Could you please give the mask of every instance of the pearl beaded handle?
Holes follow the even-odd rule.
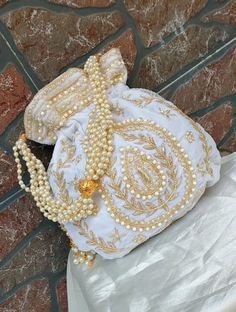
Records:
[[[19,184],[26,192],[31,192],[37,204],[44,216],[53,221],[62,223],[67,222],[73,222],[78,221],[90,215],[95,215],[98,211],[96,206],[91,197],[95,191],[99,188],[99,179],[103,176],[109,165],[111,155],[113,150],[112,143],[112,128],[113,122],[109,104],[106,95],[106,85],[104,77],[100,69],[99,60],[99,55],[95,56],[91,56],[86,63],[84,69],[88,76],[93,90],[95,108],[90,112],[88,124],[85,135],[83,144],[84,150],[87,156],[84,178],[79,181],[79,190],[81,196],[70,204],[56,200],[53,195],[48,180],[47,173],[41,161],[35,157],[26,144],[27,138],[25,134],[21,135],[13,148],[15,160],[17,164],[17,169]],[[22,167],[19,156],[21,156],[26,163],[30,176],[30,187],[25,185],[22,178]]]

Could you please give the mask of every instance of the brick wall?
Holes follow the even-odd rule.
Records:
[[[1,211],[0,226],[0,253],[2,272],[0,279],[1,293],[0,311],[22,311],[26,312],[51,311],[67,311],[65,270],[68,252],[68,242],[62,231],[55,225],[43,218],[35,206],[31,196],[24,193],[17,185],[14,162],[12,156],[12,146],[23,128],[22,121],[24,108],[40,88],[70,67],[82,66],[88,56],[99,51],[104,51],[119,46],[129,71],[128,85],[135,87],[149,88],[171,100],[186,113],[199,122],[213,136],[221,150],[231,152],[236,151],[236,95],[236,2],[221,0],[116,0],[50,0],[18,1],[0,0],[0,207]],[[46,165],[49,161],[52,149],[32,143],[32,150],[43,159]]]

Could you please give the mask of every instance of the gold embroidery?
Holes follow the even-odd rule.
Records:
[[[146,236],[142,234],[139,234],[135,236],[133,240],[135,244],[141,244],[147,240],[148,240],[148,236],[147,238]]]
[[[80,235],[83,235],[87,240],[86,244],[87,243],[94,246],[99,250],[103,251],[105,253],[115,253],[119,251],[123,251],[128,249],[126,248],[122,249],[118,249],[113,241],[105,241],[103,238],[97,237],[93,231],[89,230],[87,223],[83,220],[75,224],[78,226]]]
[[[123,68],[124,64],[123,60],[116,60],[111,63],[110,64],[105,70],[105,74],[108,74],[108,72],[116,67],[117,68],[118,66],[118,70],[122,65]]]
[[[130,189],[131,194],[135,194],[138,199],[142,196],[143,199],[150,198],[154,195],[158,195],[161,190],[165,184],[165,176],[162,171],[160,166],[155,159],[148,155],[144,154],[142,150],[128,146],[124,150],[121,155],[123,167],[122,171],[125,174],[123,178],[126,184],[126,187]],[[139,183],[135,181],[141,181]]]
[[[61,202],[68,204],[66,205],[72,204],[72,198],[71,198],[67,189],[67,184],[64,178],[64,174],[62,170],[61,173],[57,167],[57,170],[54,172],[52,172],[56,180],[56,184],[58,189],[59,200],[63,201]]]
[[[112,77],[111,80],[111,84],[114,85],[122,81],[124,76],[124,73],[122,72],[117,72],[119,73],[115,73]]]
[[[199,138],[202,143],[204,152],[205,152],[205,157],[202,163],[197,166],[200,167],[205,167],[205,170],[202,172],[200,169],[201,174],[204,176],[208,174],[208,175],[212,176],[213,174],[213,170],[210,165],[210,160],[212,148],[211,146],[207,144],[207,140],[206,137],[203,132],[199,125],[196,122],[195,127],[195,128],[199,133]]]
[[[118,106],[118,104],[114,105],[110,104],[110,108],[112,112],[120,116],[124,116],[124,109]]]
[[[138,143],[145,144],[144,147],[145,149],[149,150],[153,150],[157,147],[156,146],[154,139],[152,137],[144,135],[138,135],[122,132],[122,137],[126,139],[124,140],[131,141],[135,141],[135,139]]]
[[[124,208],[134,210],[134,215],[148,214],[150,216],[157,210],[162,208],[168,211],[168,207],[167,203],[174,200],[178,195],[176,191],[180,184],[180,179],[177,178],[177,170],[173,164],[173,160],[171,156],[167,155],[166,151],[164,147],[159,147],[161,148],[156,147],[156,152],[155,156],[160,160],[162,167],[167,169],[167,175],[169,179],[167,186],[163,194],[159,193],[158,191],[156,195],[158,199],[159,205],[154,205],[150,202],[146,202],[144,206],[140,201],[136,201],[134,197],[128,198],[128,190],[122,188],[122,182],[115,179],[117,175],[116,171],[113,167],[115,163],[113,160],[111,169],[110,167],[109,175],[112,179],[111,183],[108,185],[115,191],[115,195],[121,200],[125,201]],[[113,173],[111,176],[111,171]],[[161,188],[160,192],[163,190]],[[146,197],[142,199],[146,199]]]
[[[194,135],[193,135],[192,131],[187,131],[185,135],[186,140],[190,143],[193,143],[191,142],[195,141]]]
[[[126,233],[120,233],[116,227],[111,235],[112,241],[114,243],[118,242],[116,241],[121,241],[122,237],[126,236]]]
[[[64,160],[61,159],[63,158],[60,158],[57,165],[59,170],[61,170],[71,165],[71,163],[75,161],[78,163],[79,163],[82,157],[83,156],[79,155],[76,158],[76,147],[73,142],[66,138],[62,140],[61,141],[61,145],[62,147],[61,152],[62,154],[66,154],[66,156]]]
[[[155,99],[159,101],[161,103],[174,110],[180,114],[184,117],[187,118],[195,130],[198,132],[199,136],[199,140],[201,141],[205,155],[203,163],[199,164],[198,163],[199,172],[203,175],[208,175],[212,176],[213,175],[213,171],[210,165],[210,159],[212,148],[213,147],[209,146],[205,135],[200,125],[194,121],[189,117],[186,115],[177,107],[172,103],[166,100],[154,92],[149,90],[142,89],[144,92],[150,95],[150,100],[149,98],[150,103]]]
[[[115,192],[115,196],[120,199],[126,202],[125,203],[123,206],[124,208],[134,210],[134,214],[135,216],[140,215],[146,213],[144,214],[152,215],[157,209],[157,207],[156,206],[151,204],[152,203],[146,203],[144,206],[140,201],[136,201],[135,198],[136,197],[131,197],[130,201],[128,197],[128,193],[127,189],[123,189],[121,185],[121,181],[117,183],[116,181],[112,181],[109,185]]]
[[[75,68],[71,68],[61,75],[38,92],[30,106],[27,111],[27,114],[25,114],[25,118],[26,132],[29,138],[31,137],[31,133],[37,132],[39,136],[37,140],[41,141],[42,137],[46,137],[54,141],[56,140],[56,132],[59,128],[65,124],[69,117],[82,110],[90,104],[89,97],[91,100],[91,90],[88,91],[87,84],[88,80],[85,74],[82,70]],[[34,106],[38,105],[38,98],[43,97],[41,96],[46,96],[45,100],[46,104],[45,107],[45,111],[41,110],[41,116],[36,119],[32,114]],[[53,108],[58,114],[61,119],[60,124],[53,122],[47,120],[45,125],[45,112],[53,106]],[[78,73],[80,74],[77,80],[60,92],[54,93],[58,88],[60,86],[74,73]],[[54,105],[65,96],[66,97],[70,96],[71,97],[70,93],[77,98],[77,104],[73,101],[69,100],[63,110],[62,106],[58,108]],[[74,89],[76,89],[75,85],[80,86],[80,95],[78,96]]]
[[[159,108],[160,113],[167,118],[171,118],[169,117],[174,116],[173,112],[171,110],[167,109],[166,110],[161,108]]]
[[[134,99],[132,98],[131,94],[127,94],[129,95],[123,95],[122,98],[123,99],[130,102],[135,105],[141,108],[147,106],[145,105],[149,105],[154,99],[153,96],[151,99],[148,95],[148,97],[144,96],[139,96],[138,98]]]
[[[114,131],[121,135],[130,131],[140,130],[141,129],[150,131],[156,133],[165,140],[166,143],[171,147],[173,152],[176,156],[179,161],[182,165],[186,182],[185,187],[185,191],[180,201],[167,211],[162,215],[158,217],[151,220],[143,221],[139,221],[132,219],[128,216],[121,212],[119,208],[115,207],[113,200],[110,194],[104,184],[102,187],[102,198],[104,198],[107,209],[115,220],[128,228],[135,230],[149,230],[169,221],[172,216],[177,213],[179,209],[184,208],[189,201],[192,197],[195,190],[196,178],[192,168],[191,163],[187,155],[173,136],[164,128],[158,125],[156,125],[151,121],[141,120],[139,119],[115,124]],[[164,160],[166,156],[166,152],[163,148],[159,150],[159,157],[163,157]],[[178,172],[174,172],[175,178]],[[169,159],[170,162],[174,160]]]

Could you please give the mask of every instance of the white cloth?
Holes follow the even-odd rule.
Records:
[[[193,210],[183,218],[177,221],[160,234],[151,239],[134,250],[128,255],[120,259],[106,260],[98,255],[93,268],[88,268],[84,265],[75,265],[71,254],[69,255],[67,273],[69,312],[162,312],[236,312],[236,153],[222,158],[221,179],[217,184],[206,191]]]

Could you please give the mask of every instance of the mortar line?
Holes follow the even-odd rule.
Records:
[[[30,81],[37,91],[39,90],[38,86],[36,85],[34,81],[31,77],[27,70],[25,68],[22,62],[15,51],[14,50],[11,46],[7,39],[0,31],[0,34],[6,44],[15,58],[16,58],[17,61],[20,65],[22,69]]]
[[[158,90],[158,93],[164,92],[166,90],[177,82],[182,79],[190,73],[193,72],[199,67],[203,66],[208,63],[208,61],[227,47],[231,47],[231,45],[233,46],[234,41],[236,44],[236,38],[234,38],[227,42],[226,44],[219,48],[214,52],[210,55],[209,55],[194,66],[192,67],[181,75],[181,76],[178,77],[173,81],[164,87],[162,89]]]

